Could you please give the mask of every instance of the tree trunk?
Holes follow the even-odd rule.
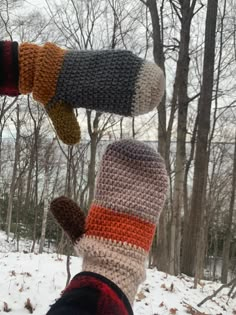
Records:
[[[42,222],[41,235],[39,249],[39,253],[42,253],[45,241],[46,230],[47,220],[49,208],[49,198],[48,194],[49,186],[49,158],[50,152],[48,152],[48,155],[45,161],[45,170],[44,179],[45,177],[44,184],[44,205]]]
[[[235,202],[236,182],[236,135],[235,133],[235,137],[234,158],[233,166],[232,183],[232,189],[230,202],[227,226],[226,235],[224,242],[223,253],[223,263],[222,268],[221,279],[222,283],[227,283],[228,273],[229,269],[230,253],[230,245],[232,238],[232,226],[233,222],[234,206]]]
[[[13,169],[12,177],[8,201],[7,213],[6,226],[7,237],[7,241],[9,241],[9,240],[11,229],[12,216],[13,206],[14,195],[16,187],[17,168],[18,162],[19,164],[20,152],[20,116],[19,118],[20,113],[19,104],[17,104],[16,113],[16,134],[15,147],[15,151]]]
[[[213,266],[212,279],[208,279],[211,280],[216,281],[216,277],[217,265],[218,249],[218,237],[217,232],[215,232],[214,239],[214,246],[213,261]]]
[[[3,137],[2,139],[4,129],[7,121],[6,113],[14,106],[17,100],[17,96],[10,104],[8,103],[7,102],[8,98],[6,97],[5,96],[2,102],[1,101],[0,112],[0,173],[1,175],[2,167],[2,143]]]
[[[96,112],[95,117],[93,121],[93,126],[92,128],[91,117],[91,112],[87,110],[87,117],[88,129],[91,142],[90,143],[90,160],[88,170],[88,187],[89,191],[88,196],[87,208],[88,210],[92,202],[94,196],[95,186],[95,178],[96,158],[97,147],[98,137],[98,127],[101,114],[101,113]]]
[[[21,220],[19,219],[21,218],[20,213],[22,208],[23,200],[23,190],[24,184],[23,186],[24,177],[20,175],[19,174],[18,180],[17,187],[18,185],[17,202],[16,213],[16,217],[15,230],[14,237],[16,240],[17,247],[16,251],[18,252],[19,251],[20,233],[20,229],[21,225],[19,224]]]
[[[184,186],[185,172],[186,150],[185,146],[186,141],[187,125],[188,103],[188,85],[189,63],[190,59],[189,54],[190,30],[194,7],[196,6],[194,2],[191,6],[189,1],[184,1],[181,5],[181,13],[182,17],[181,22],[180,47],[176,73],[175,84],[177,91],[178,114],[177,137],[176,159],[175,166],[175,178],[173,198],[173,205],[171,225],[170,255],[170,268],[169,272],[176,275],[180,273],[180,257],[181,235],[181,215],[183,210]]]
[[[36,240],[38,217],[38,213],[39,201],[38,203],[39,198],[38,193],[39,173],[39,148],[40,132],[42,119],[42,115],[37,121],[31,111],[29,96],[28,98],[28,107],[34,126],[34,141],[35,161],[35,169],[34,198],[34,214],[33,235],[33,241],[31,249],[32,254],[33,253],[35,248]]]
[[[192,196],[190,213],[187,228],[186,238],[184,238],[182,271],[186,274],[192,276],[195,274],[196,269],[201,273],[203,266],[199,266],[202,262],[202,257],[196,256],[199,241],[202,236],[200,234],[204,216],[206,189],[206,182],[208,171],[208,151],[207,153],[208,138],[210,127],[210,120],[214,72],[215,48],[216,23],[217,17],[218,0],[208,0],[205,35],[205,49],[204,54],[203,77],[199,102],[198,106],[199,118],[195,162],[193,184]]]
[[[34,169],[35,163],[35,146],[31,144],[30,152],[28,173],[27,180],[26,188],[25,205],[25,211],[28,211],[31,197],[32,197],[32,181],[33,183],[32,177]]]
[[[166,206],[162,212],[160,218],[159,223],[153,243],[152,249],[150,255],[152,257],[151,262],[152,266],[156,266],[161,271],[168,272],[168,254],[167,233]],[[155,63],[158,64],[165,74],[165,68],[163,46],[163,42],[161,26],[158,9],[157,8],[156,0],[148,0],[147,4],[151,17],[153,32],[153,54]],[[158,108],[158,150],[162,156],[168,164],[169,154],[166,153],[166,97],[164,96]]]

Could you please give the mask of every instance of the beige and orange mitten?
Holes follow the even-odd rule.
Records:
[[[165,82],[163,72],[156,64],[145,61],[129,51],[123,50],[111,50],[89,51],[69,50],[63,49],[52,43],[47,43],[42,46],[30,43],[23,43],[19,45],[14,42],[0,42],[0,94],[12,96],[32,93],[34,99],[43,105],[52,121],[59,138],[65,143],[72,145],[80,141],[80,128],[74,113],[74,108],[84,108],[101,112],[112,113],[124,116],[136,116],[149,112],[159,104],[164,93]]]
[[[156,151],[144,143],[134,140],[122,140],[109,144],[102,159],[96,185],[95,195],[85,225],[78,223],[75,217],[80,217],[81,212],[70,199],[62,212],[60,208],[60,198],[53,201],[50,208],[58,221],[73,241],[76,252],[83,257],[83,271],[91,272],[102,275],[116,284],[126,295],[132,305],[139,284],[145,279],[146,262],[153,238],[157,222],[165,201],[168,183],[166,170],[163,160]]]

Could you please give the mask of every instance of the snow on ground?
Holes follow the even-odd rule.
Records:
[[[0,312],[3,313],[4,305],[11,309],[10,314],[15,315],[26,315],[30,312],[25,308],[25,304],[28,298],[34,309],[33,314],[38,315],[46,314],[49,307],[60,295],[65,286],[67,277],[66,268],[66,257],[55,254],[30,254],[11,252],[0,252]],[[221,291],[213,300],[205,303],[202,307],[198,308],[197,304],[207,296],[213,293],[221,284],[217,283],[202,281],[197,290],[192,288],[194,280],[186,276],[176,277],[168,275],[164,273],[147,269],[147,279],[139,289],[134,306],[134,315],[157,315],[172,314],[183,315],[187,314],[202,315],[230,315],[236,314],[236,301],[231,299],[229,301],[227,296],[228,290]],[[81,259],[76,257],[71,257],[71,263],[70,267],[72,276],[81,271]],[[4,242],[0,237],[0,251]],[[197,314],[196,310],[200,311]]]

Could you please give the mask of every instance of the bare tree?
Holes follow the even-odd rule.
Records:
[[[205,36],[205,48],[204,57],[203,76],[201,89],[201,93],[199,101],[199,116],[195,163],[191,207],[190,212],[189,221],[186,227],[188,231],[187,236],[184,240],[183,251],[183,272],[189,275],[197,274],[197,278],[202,273],[203,263],[202,258],[204,255],[204,224],[203,220],[205,207],[206,187],[206,182],[208,170],[208,154],[207,150],[208,142],[208,138],[210,127],[210,118],[212,99],[214,73],[215,51],[215,44],[216,26],[218,2],[217,0],[208,0]]]
[[[15,105],[17,101],[17,98],[14,98],[13,101],[9,102],[9,99],[6,97],[5,96],[2,100],[2,102],[0,108],[0,173],[1,175],[1,170],[2,152],[2,144],[3,134],[4,128],[5,128],[10,115],[11,115],[11,111]]]
[[[151,253],[152,259],[151,266],[158,266],[159,269],[163,271],[168,271],[168,253],[167,236],[167,232],[166,211],[163,211],[160,217],[159,225],[157,231],[158,234],[155,236],[153,244]],[[154,60],[160,67],[165,74],[164,52],[163,47],[163,26],[160,19],[158,10],[156,0],[150,0],[146,2],[141,1],[148,7],[150,14],[152,23],[153,33],[153,52]],[[158,108],[158,149],[160,153],[165,159],[167,166],[169,163],[169,155],[167,152],[167,147],[166,143],[167,139],[166,130],[166,97],[165,94]],[[163,6],[164,1],[162,1],[162,10]]]
[[[223,283],[227,283],[228,277],[229,264],[230,254],[230,246],[232,238],[232,230],[233,218],[235,201],[236,185],[236,132],[235,134],[235,138],[234,153],[233,158],[232,179],[232,188],[230,202],[228,216],[226,232],[226,236],[224,241],[223,254],[223,262],[222,269],[221,280]]]
[[[52,142],[49,143],[47,149],[45,153],[45,158],[44,175],[44,179],[43,198],[43,213],[41,230],[41,234],[39,248],[39,253],[42,253],[45,241],[46,232],[47,222],[49,207],[49,180],[50,173],[49,172],[50,165],[52,164],[51,158],[53,149],[54,149],[54,145],[55,139],[52,139]]]
[[[42,126],[43,118],[44,113],[38,109],[36,113],[36,115],[34,115],[32,110],[31,108],[30,99],[28,96],[28,107],[31,118],[33,122],[33,135],[34,139],[32,148],[34,152],[33,158],[35,159],[34,163],[35,171],[35,179],[33,197],[34,195],[34,214],[33,235],[33,241],[31,249],[31,252],[34,252],[35,246],[37,239],[37,226],[38,222],[39,200],[39,147],[41,139],[40,132]]]
[[[20,116],[20,108],[19,104],[17,104],[16,111],[16,121],[15,125],[16,129],[15,148],[12,177],[11,179],[10,190],[9,194],[7,211],[6,226],[7,240],[9,241],[11,229],[12,215],[13,205],[13,201],[16,188],[16,186],[17,180],[16,182],[18,167],[20,156],[20,127],[21,123]]]

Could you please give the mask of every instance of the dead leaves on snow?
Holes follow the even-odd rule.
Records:
[[[3,305],[3,311],[6,312],[10,312],[11,310],[6,302],[4,302]]]
[[[137,293],[136,297],[136,301],[139,302],[146,298],[145,294],[141,291],[138,293]]]
[[[20,275],[28,277],[32,277],[31,273],[27,272],[21,272]],[[9,273],[10,276],[12,277],[16,277],[17,274],[16,274],[15,270],[11,270]]]
[[[174,315],[176,315],[178,311],[178,309],[176,308],[170,308],[169,310],[169,314]],[[163,301],[162,301],[159,306],[160,308],[165,307],[166,307],[167,310],[167,307],[165,305]]]
[[[165,289],[165,291],[174,292],[174,285],[175,284],[171,283],[170,287],[167,287],[165,283],[164,282],[161,286],[161,288]]]
[[[35,309],[32,304],[29,298],[28,297],[25,303],[24,308],[26,308],[29,312],[31,314],[33,313]],[[11,307],[10,309],[7,302],[3,302],[3,312],[11,312]],[[1,309],[0,311],[1,313]]]
[[[25,303],[25,307],[29,312],[30,313],[32,314],[34,310],[34,309],[29,298],[28,298],[26,302]]]

